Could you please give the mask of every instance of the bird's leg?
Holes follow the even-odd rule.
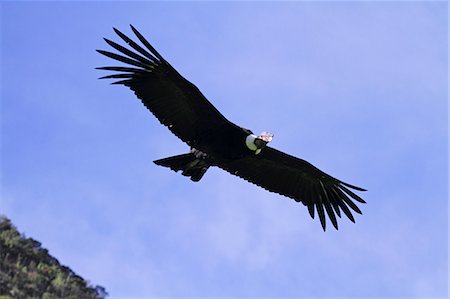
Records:
[[[196,158],[201,159],[205,159],[207,156],[207,154],[200,151],[194,148],[191,148],[190,152],[196,156]]]

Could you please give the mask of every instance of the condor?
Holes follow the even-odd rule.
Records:
[[[367,191],[337,179],[323,172],[306,161],[292,156],[267,146],[274,136],[266,131],[258,135],[233,123],[223,116],[205,97],[198,88],[179,74],[150,44],[132,25],[132,30],[142,45],[140,45],[118,30],[114,28],[115,33],[130,47],[126,48],[108,39],[104,40],[121,54],[100,50],[97,52],[128,65],[101,67],[97,69],[119,72],[100,79],[119,79],[112,83],[128,86],[162,124],[191,148],[189,153],[153,161],[158,165],[170,168],[175,171],[181,171],[183,175],[196,182],[201,180],[209,167],[215,166],[268,190],[294,199],[306,206],[311,217],[314,218],[316,210],[324,232],[326,228],[326,213],[334,227],[338,229],[336,215],[341,218],[341,211],[353,222],[355,221],[351,210],[361,214],[360,210],[354,202],[365,203],[363,199],[350,190]]]

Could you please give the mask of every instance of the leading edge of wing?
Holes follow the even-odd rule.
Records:
[[[341,210],[352,222],[356,222],[350,210],[362,215],[361,211],[354,202],[366,203],[362,198],[350,190],[366,191],[365,189],[348,184],[337,179],[325,173],[308,162],[282,152],[270,147],[266,147],[257,155],[248,157],[218,166],[230,173],[267,190],[293,199],[298,202],[302,202],[308,209],[310,216],[314,219],[316,210],[323,229],[326,230],[326,214],[335,228],[338,229],[338,224],[336,216],[341,217]]]

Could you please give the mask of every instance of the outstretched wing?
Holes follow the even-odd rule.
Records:
[[[367,191],[363,189],[343,182],[323,172],[306,161],[292,156],[277,150],[269,147],[265,147],[260,154],[251,156],[223,164],[218,166],[227,171],[261,187],[270,191],[292,198],[308,207],[309,214],[314,218],[315,210],[319,216],[321,224],[324,230],[326,229],[325,210],[334,227],[338,229],[336,215],[341,218],[341,209],[352,222],[356,222],[349,208],[361,215],[360,210],[352,200],[365,204],[365,201],[350,190]]]
[[[99,79],[120,79],[111,84],[121,84],[129,87],[162,124],[168,127],[170,131],[182,140],[190,145],[195,145],[205,129],[226,124],[231,124],[204,96],[197,87],[181,76],[150,44],[134,27],[130,25],[132,30],[145,48],[135,42],[118,30],[114,28],[115,33],[129,45],[129,49],[105,38],[106,42],[121,54],[100,50],[98,52],[108,57],[124,63],[129,66],[116,66],[100,67],[96,69],[119,72],[114,74],[102,77]]]

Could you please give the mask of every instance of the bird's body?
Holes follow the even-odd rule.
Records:
[[[252,154],[251,150],[247,147],[245,142],[246,138],[249,134],[242,128],[226,125],[228,126],[220,126],[216,128],[208,128],[202,136],[198,138],[198,142],[192,145],[195,148],[209,155],[213,159],[219,161],[225,161],[239,159]]]
[[[145,49],[116,29],[115,31],[134,51],[128,49],[105,38],[108,44],[119,51],[122,55],[100,50],[97,52],[132,66],[102,67],[98,69],[120,72],[103,78],[120,79],[112,84],[122,84],[129,87],[158,120],[174,134],[191,147],[189,153],[154,161],[158,165],[168,167],[189,177],[194,181],[199,181],[211,166],[216,166],[270,191],[289,197],[304,204],[313,218],[316,210],[324,231],[326,226],[325,211],[333,225],[338,229],[336,215],[340,217],[342,212],[354,223],[354,219],[349,207],[358,213],[362,213],[352,200],[365,203],[359,196],[353,193],[349,188],[364,191],[364,189],[345,183],[328,175],[306,161],[281,152],[266,145],[272,140],[272,134],[263,132],[258,136],[226,119],[206,98],[197,87],[181,76],[149,43],[132,25],[132,30],[145,47]]]

